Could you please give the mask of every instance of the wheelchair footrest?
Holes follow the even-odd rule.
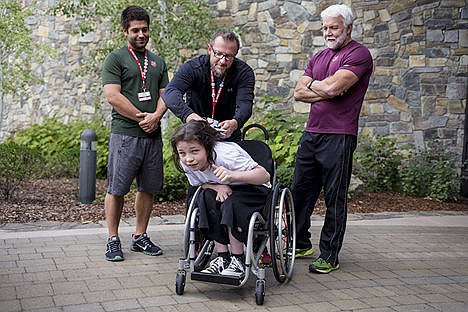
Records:
[[[239,277],[231,276],[225,276],[218,274],[211,274],[207,273],[197,272],[193,271],[195,272],[191,272],[191,280],[195,280],[199,281],[210,282],[214,283],[231,285],[236,286],[240,286],[243,278],[243,276]]]

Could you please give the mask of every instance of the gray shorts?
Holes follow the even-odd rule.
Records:
[[[111,133],[109,140],[108,171],[108,188],[107,192],[112,195],[123,196],[129,192],[132,182],[136,177],[137,191],[153,194],[157,194],[162,191],[163,179],[163,166],[162,143],[161,139],[146,138],[129,136]]]

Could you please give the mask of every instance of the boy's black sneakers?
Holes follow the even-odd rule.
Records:
[[[153,243],[147,235],[147,233],[144,233],[140,235],[135,239],[136,236],[133,233],[132,238],[132,243],[130,249],[133,251],[138,252],[142,252],[147,255],[153,256],[157,256],[163,254],[163,253],[162,249]]]
[[[245,265],[243,261],[240,257],[235,256],[231,256],[231,261],[227,268],[226,267],[223,271],[222,269],[221,275],[228,276],[232,276],[239,277],[244,275],[245,271]]]
[[[123,261],[124,259],[123,254],[121,248],[121,244],[120,240],[118,236],[115,235],[109,238],[108,239],[107,246],[105,256],[107,261]]]

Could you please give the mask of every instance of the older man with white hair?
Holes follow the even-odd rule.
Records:
[[[369,50],[361,44],[351,39],[354,16],[351,8],[345,5],[332,5],[321,12],[323,36],[328,47],[313,56],[308,63],[305,73],[298,81],[294,94],[296,100],[311,104],[309,118],[298,148],[292,188],[295,206],[297,234],[296,256],[301,257],[311,255],[314,251],[309,230],[311,225],[310,218],[322,188],[327,209],[319,243],[320,254],[309,267],[309,272],[328,273],[339,268],[338,255],[341,249],[345,232],[347,216],[347,193],[351,176],[353,154],[357,144],[358,120],[361,108],[373,69],[373,61]]]

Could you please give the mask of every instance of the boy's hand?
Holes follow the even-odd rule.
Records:
[[[214,168],[213,172],[223,183],[230,182],[234,182],[235,180],[235,172],[227,169],[221,166],[212,165],[213,170]]]

